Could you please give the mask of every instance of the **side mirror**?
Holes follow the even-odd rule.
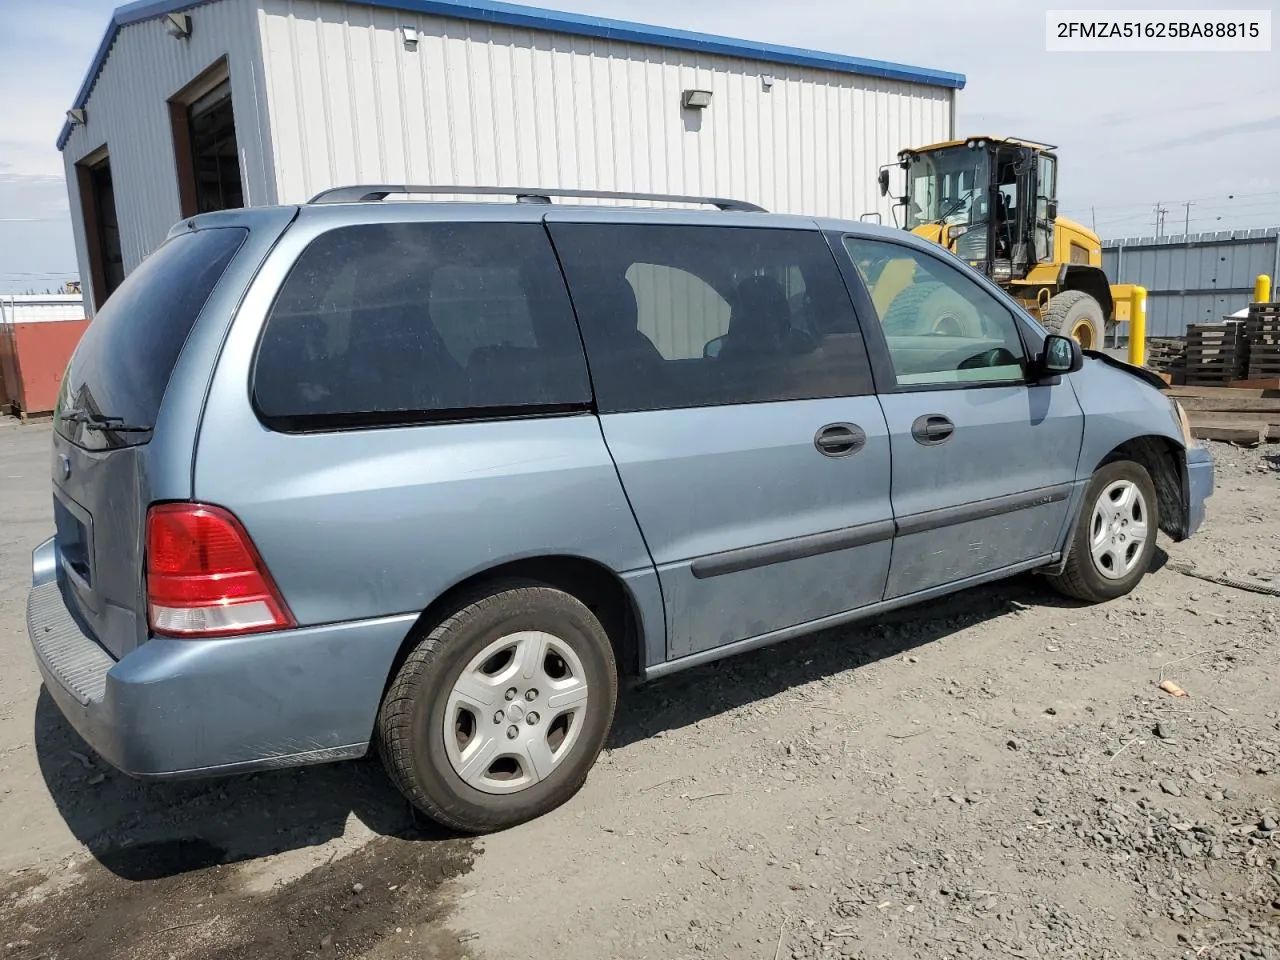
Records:
[[[724,337],[720,336],[709,341],[704,345],[703,354],[703,358],[715,358],[719,356],[724,342]]]
[[[1083,354],[1080,344],[1072,338],[1059,335],[1050,335],[1045,338],[1040,367],[1044,374],[1051,376],[1070,374],[1083,368]]]
[[[887,168],[881,168],[878,177],[880,192],[882,196],[887,196],[889,191],[890,181],[889,172]]]

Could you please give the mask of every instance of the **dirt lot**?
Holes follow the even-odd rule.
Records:
[[[50,532],[46,427],[0,423],[0,957],[24,960],[277,957],[470,958],[848,957],[865,958],[1280,958],[1280,599],[1196,580],[1174,569],[1178,562],[1280,586],[1280,447],[1246,451],[1215,444],[1219,485],[1203,535],[1170,551],[1133,597],[1095,609],[1066,604],[1027,577],[865,626],[833,632],[699,669],[625,695],[611,746],[574,802],[545,819],[479,842],[447,837],[414,819],[372,761],[203,783],[143,786],[110,771],[71,733],[40,688],[23,630],[28,550]],[[1176,679],[1192,696],[1175,700],[1156,689],[1162,678]]]

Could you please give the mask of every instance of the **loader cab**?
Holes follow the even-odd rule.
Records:
[[[1057,213],[1056,180],[1057,159],[1050,146],[1023,141],[983,137],[966,139],[899,153],[899,164],[905,172],[906,193],[899,199],[906,212],[906,229],[939,244],[1001,284],[1024,278],[1036,264],[1053,260],[1054,222]],[[888,193],[888,170],[884,170],[880,180],[882,192]]]

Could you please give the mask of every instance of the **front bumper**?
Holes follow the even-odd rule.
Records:
[[[1186,449],[1186,459],[1187,483],[1186,485],[1187,533],[1188,538],[1196,533],[1204,521],[1206,510],[1206,502],[1214,490],[1214,463],[1211,453],[1205,448],[1197,445]]]
[[[51,539],[33,553],[33,584],[27,603],[28,632],[47,691],[79,735],[112,766],[140,778],[180,778],[337,760],[365,755],[388,675],[402,642],[416,618],[411,615],[228,639],[194,640],[152,639],[117,661],[84,632],[64,600],[57,574],[56,547]]]

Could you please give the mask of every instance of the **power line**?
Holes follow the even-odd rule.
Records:
[[[1196,205],[1214,209],[1238,209],[1243,210],[1270,207],[1280,205],[1280,197],[1273,199],[1262,199],[1239,202],[1222,200],[1214,201],[1199,200],[1195,199],[1176,201],[1179,205],[1190,202]],[[1150,211],[1154,201],[1133,210],[1133,213],[1123,213],[1118,211],[1110,212],[1101,207],[1095,208],[1101,212],[1107,214],[1107,218],[1133,216],[1139,216],[1143,214],[1143,209]],[[1087,210],[1095,209],[1088,207],[1072,207],[1071,210],[1082,213]]]
[[[1263,230],[1267,230],[1278,225],[1276,219],[1257,221],[1230,221],[1197,223],[1194,219],[1184,228],[1191,233],[1208,233]],[[1102,233],[1114,234],[1119,233],[1139,233],[1151,230],[1151,220],[1143,222],[1133,222],[1122,224],[1103,225],[1098,228]]]
[[[1215,213],[1206,212],[1202,215],[1183,218],[1189,223],[1224,221],[1235,221],[1262,218],[1280,219],[1280,204],[1276,205],[1262,205],[1246,210],[1225,210]],[[1152,208],[1148,207],[1146,212],[1100,218],[1095,221],[1098,226],[1127,222],[1150,222]],[[1063,214],[1072,219],[1081,220],[1086,218],[1067,214]]]
[[[1247,209],[1235,210],[1225,210],[1217,214],[1206,213],[1200,216],[1187,217],[1186,221],[1190,223],[1252,219],[1260,217],[1276,217],[1280,212],[1280,202],[1254,205]],[[1096,221],[1100,226],[1125,222],[1150,222],[1151,209],[1149,206],[1146,213],[1138,213],[1101,218]]]
[[[1265,191],[1261,192],[1241,193],[1220,193],[1208,196],[1201,196],[1186,198],[1194,202],[1222,202],[1249,199],[1259,197],[1280,196],[1280,191]],[[1140,201],[1129,203],[1090,206],[1092,210],[1107,211],[1127,209],[1150,209],[1154,201]],[[1071,207],[1072,211],[1078,209],[1082,212],[1084,208],[1082,204],[1080,207]]]

